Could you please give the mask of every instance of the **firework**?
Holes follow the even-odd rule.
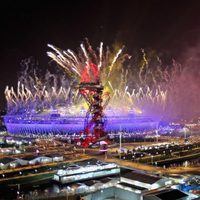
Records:
[[[116,52],[111,53],[109,49],[105,50],[104,52],[103,46],[103,42],[100,43],[100,46],[97,52],[94,51],[89,43],[87,42],[85,46],[83,43],[80,45],[80,49],[77,53],[77,54],[73,52],[74,51],[68,49],[67,51],[63,50],[60,49],[52,45],[48,44],[48,48],[49,47],[54,51],[48,52],[47,51],[47,55],[50,57],[64,69],[68,75],[73,77],[77,79],[77,80],[81,79],[81,77],[85,69],[88,71],[84,72],[94,81],[98,81],[101,80],[103,85],[107,84],[110,77],[110,76],[114,75],[115,71],[115,68],[117,65],[121,67],[125,58],[124,54],[122,54],[123,47],[118,49]],[[88,66],[92,64],[98,67],[94,70],[90,71]]]
[[[98,68],[98,75],[90,74],[94,80],[101,78],[105,86],[104,92],[110,92],[111,100],[105,112],[109,114],[108,110],[113,110],[114,115],[127,115],[131,110],[136,114],[140,114],[152,116],[153,115],[162,118],[165,111],[169,86],[170,82],[176,75],[175,70],[170,73],[165,69],[161,71],[161,61],[157,57],[157,64],[159,64],[153,72],[144,50],[141,51],[142,59],[138,61],[133,60],[128,66],[124,67],[123,64],[126,58],[130,58],[130,56],[122,53],[123,48],[116,48],[113,54],[108,48],[104,51],[102,41],[96,54],[89,43],[87,49],[83,43],[77,55],[74,51],[68,49],[67,51],[61,50],[51,45],[47,45],[55,51],[46,53],[63,68],[67,74],[78,80],[85,69],[87,74],[91,73],[85,67],[92,61]],[[35,110],[39,112],[51,109],[59,109],[61,106],[69,109],[73,105],[77,107],[76,112],[73,112],[74,115],[78,115],[81,108],[87,109],[87,106],[72,83],[72,79],[68,80],[64,74],[53,74],[48,71],[42,78],[36,70],[37,66],[37,62],[33,62],[30,58],[23,61],[25,69],[19,79],[16,93],[12,87],[6,87],[5,92],[6,99],[7,101],[8,113],[24,112],[29,113]],[[30,70],[30,66],[36,66],[33,70]],[[157,76],[161,80],[156,80]],[[163,84],[164,80],[167,84]]]
[[[112,51],[107,48],[104,52],[103,42],[100,43],[100,47],[95,52],[87,40],[86,44],[81,44],[77,54],[71,50],[67,50],[67,52],[71,52],[69,56],[66,52],[52,45],[47,45],[54,51],[46,53],[50,57],[64,69],[68,75],[74,77],[79,82],[93,82],[95,83],[101,81],[104,86],[104,92],[110,92],[111,100],[108,106],[113,110],[120,115],[122,114],[126,114],[131,110],[138,114],[152,115],[162,118],[165,109],[167,96],[167,85],[172,75],[166,69],[162,70],[162,61],[157,56],[156,59],[157,63],[153,62],[154,68],[153,70],[150,64],[152,60],[148,60],[146,52],[142,48],[141,53],[141,59],[138,61],[132,61],[128,66],[124,65],[124,61],[131,58],[128,54],[124,54],[123,51],[124,47],[118,48]]]
[[[61,71],[54,73],[48,71],[42,74],[38,72],[38,62],[32,62],[30,58],[22,62],[25,67],[20,77],[16,88],[7,86],[5,90],[5,94],[7,102],[7,112],[8,116],[15,116],[23,118],[30,116],[46,116],[49,120],[52,113],[57,113],[66,120],[70,119],[72,121],[76,119],[83,123],[85,120],[78,117],[85,116],[88,106],[78,91],[76,85],[81,82],[87,83],[89,81],[95,83],[100,80],[104,87],[103,94],[110,93],[110,100],[105,108],[105,113],[108,118],[108,129],[112,131],[112,120],[123,119],[120,123],[125,123],[130,113],[137,117],[148,117],[158,122],[163,119],[173,120],[182,118],[188,113],[188,109],[192,107],[192,103],[187,104],[188,99],[193,100],[194,94],[187,83],[192,83],[193,78],[190,74],[186,67],[184,68],[173,60],[172,65],[165,66],[155,52],[147,51],[143,49],[138,53],[133,54],[133,58],[127,54],[126,55],[124,46],[115,45],[112,49],[106,48],[102,41],[96,51],[94,50],[87,40],[87,43],[82,43],[77,51],[67,50],[62,50],[52,45],[47,45],[53,50],[47,53],[65,72]],[[76,129],[82,130],[83,126]],[[135,124],[132,120],[130,124]],[[69,117],[74,117],[73,120]],[[194,87],[196,85],[190,84]]]

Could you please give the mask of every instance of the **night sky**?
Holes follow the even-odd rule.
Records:
[[[1,110],[5,106],[4,93],[5,86],[17,85],[17,75],[21,68],[19,63],[23,59],[32,56],[40,61],[40,66],[48,66],[49,59],[46,55],[47,47],[47,43],[53,44],[61,48],[65,49],[69,48],[76,49],[86,36],[95,48],[102,40],[105,44],[110,45],[115,42],[120,42],[125,45],[129,54],[135,49],[146,48],[150,48],[181,61],[182,56],[188,48],[194,47],[198,44],[200,35],[200,1],[188,0],[137,0],[139,1],[131,0],[116,1],[106,0],[82,0],[64,1],[52,0],[46,1],[42,0],[38,1],[34,1],[7,1],[1,4],[0,20],[1,32],[1,42],[0,46],[1,50],[0,67],[0,106]]]

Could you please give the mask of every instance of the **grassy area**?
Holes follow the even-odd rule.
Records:
[[[0,183],[3,184],[13,184],[11,185],[18,184],[26,184],[31,183],[38,182],[42,180],[51,180],[53,178],[53,174],[55,173],[51,172],[53,173],[48,173],[34,174],[34,176],[19,177],[10,179],[9,180],[5,180]]]

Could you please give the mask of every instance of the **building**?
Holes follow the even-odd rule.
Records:
[[[14,168],[18,166],[18,161],[17,163],[16,159],[8,157],[3,157],[5,158],[1,158],[0,161],[0,169],[3,169]]]
[[[121,183],[124,183],[129,184],[137,188],[138,187],[143,188],[149,190],[156,189],[162,187],[166,187],[164,186],[171,185],[172,183],[172,181],[170,179],[154,175],[152,175],[139,171],[133,170],[125,174],[123,174],[120,178]]]
[[[93,160],[93,163],[89,162],[83,162],[78,165],[74,165],[68,166],[69,167],[65,170],[58,170],[56,174],[54,175],[53,180],[54,180],[63,184],[65,183],[69,183],[86,180],[109,176],[114,175],[119,175],[120,171],[120,169],[117,164],[113,163],[107,163],[96,161],[94,162]]]
[[[52,162],[52,158],[45,156],[39,156],[29,155],[31,156],[26,156],[18,159],[18,161],[21,165],[25,165],[26,162],[26,165],[30,165],[41,164]]]
[[[179,190],[175,189],[165,189],[165,190],[153,192],[154,193],[144,195],[144,200],[187,200],[194,199],[189,197],[191,196],[188,196],[188,195],[184,193]]]
[[[52,162],[60,162],[64,160],[64,159],[63,155],[59,154],[50,154],[46,155],[46,156],[52,159]]]
[[[85,116],[65,116],[57,115],[52,117],[51,113],[46,112],[42,114],[34,114],[30,116],[24,115],[8,115],[4,116],[5,125],[9,133],[14,134],[34,134],[38,135],[51,133],[58,134],[62,133],[67,133],[73,139],[75,133],[79,134],[83,129],[84,124]],[[133,132],[138,131],[142,132],[145,130],[154,130],[157,128],[159,121],[153,119],[153,118],[146,116],[137,116],[127,115],[123,116],[119,115],[107,115],[108,121],[106,128],[106,132],[111,132],[122,131]]]
[[[181,200],[191,200],[188,195],[178,190],[172,189],[173,181],[168,178],[156,175],[149,174],[142,171],[129,169],[124,168],[121,173],[121,175],[115,176],[113,177],[111,173],[109,178],[105,173],[104,177],[100,178],[95,175],[96,171],[89,171],[93,173],[93,177],[88,176],[87,175],[87,166],[85,166],[85,171],[79,166],[74,166],[75,171],[79,170],[83,172],[75,173],[68,176],[72,179],[67,183],[73,182],[76,184],[68,185],[69,192],[70,190],[74,194],[78,194],[82,196],[86,200],[97,200],[95,199],[101,200],[110,199],[131,200],[175,200],[181,197]],[[171,199],[164,198],[166,192],[167,197],[174,194],[176,198],[169,198]],[[81,178],[82,174],[87,176],[84,180]],[[62,182],[62,178],[60,178],[61,182]],[[69,174],[71,172],[68,170]],[[64,183],[66,183],[63,179]]]

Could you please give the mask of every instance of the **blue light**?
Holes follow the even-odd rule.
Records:
[[[46,115],[39,115],[35,114],[30,116],[24,115],[6,115],[4,118],[5,124],[7,128],[8,132],[15,134],[28,134],[32,133],[37,134],[46,134],[50,133],[57,134],[67,134],[71,135],[75,133],[80,133],[84,128],[84,124],[85,116],[62,116],[58,115],[54,116],[48,114]],[[116,132],[121,131],[128,132],[132,132],[148,130],[155,130],[158,125],[158,120],[152,120],[151,118],[142,116],[136,116],[128,115],[126,116],[107,116],[106,132]]]

